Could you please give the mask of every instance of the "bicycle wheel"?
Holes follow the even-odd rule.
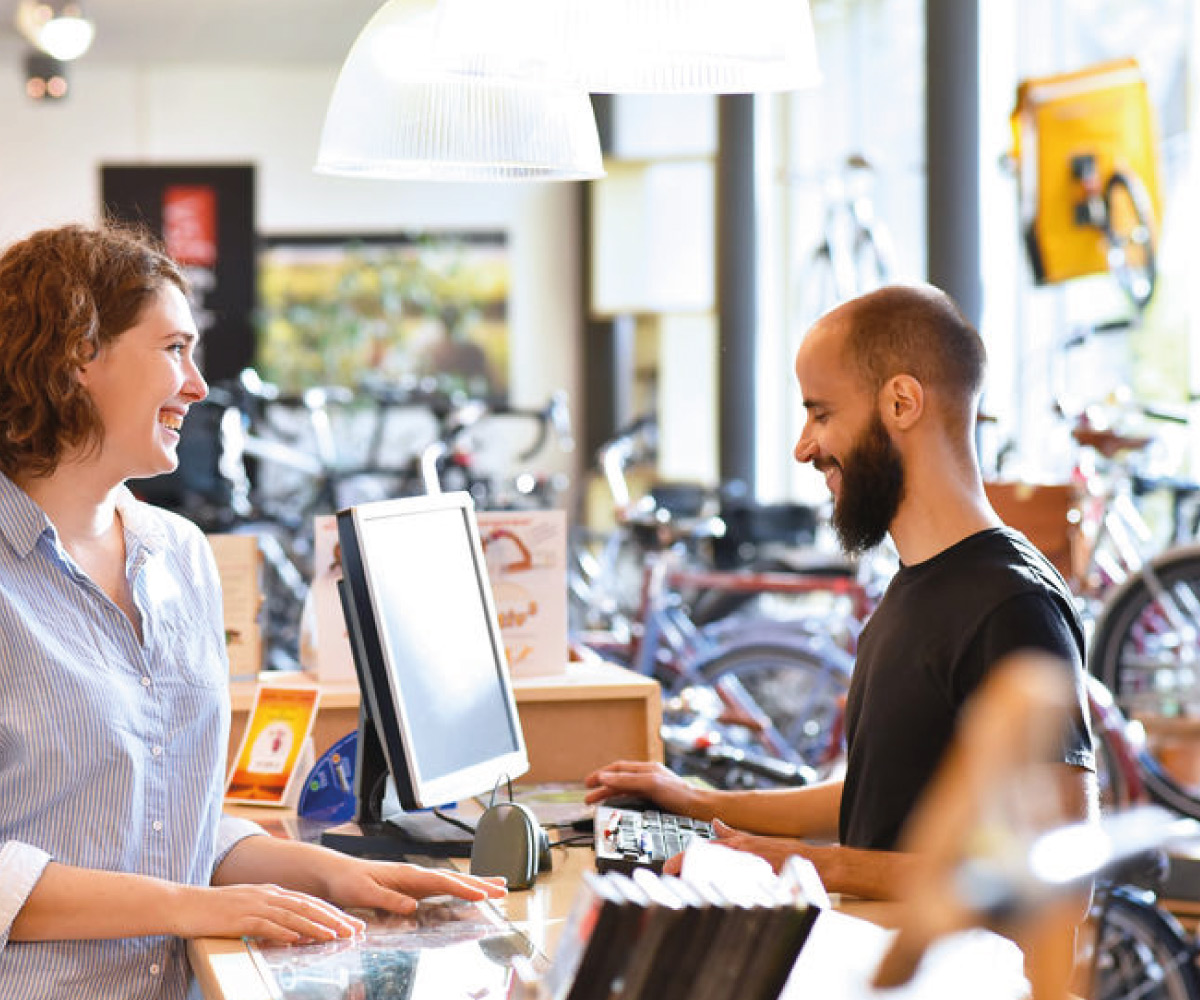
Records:
[[[853,261],[855,285],[855,294],[861,294],[877,289],[888,283],[891,270],[888,251],[879,235],[872,228],[860,228],[855,237],[853,252]]]
[[[1089,662],[1091,671],[1109,688],[1126,717],[1141,721],[1152,729],[1154,721],[1186,715],[1200,705],[1200,545],[1169,550],[1147,564],[1139,574],[1128,579],[1106,601],[1096,623]],[[1200,818],[1200,787],[1174,778],[1161,764],[1143,761],[1142,778],[1151,797],[1189,816]]]
[[[844,701],[853,664],[852,658],[835,646],[798,633],[794,636],[777,635],[766,641],[747,640],[730,644],[689,667],[690,684],[700,681],[719,690],[726,677],[733,680],[752,702],[746,707],[763,715],[766,728],[757,734],[758,750],[813,768],[823,778],[844,758]]]
[[[1108,267],[1127,296],[1139,310],[1145,308],[1153,294],[1156,282],[1156,254],[1153,231],[1153,207],[1144,184],[1134,175],[1115,170],[1109,178],[1104,191],[1105,217],[1103,231],[1108,247]]]
[[[1194,964],[1195,950],[1181,926],[1172,916],[1155,906],[1150,895],[1118,886],[1098,905],[1098,923],[1095,934],[1092,980],[1088,994],[1089,1000],[1200,1000],[1200,977]]]

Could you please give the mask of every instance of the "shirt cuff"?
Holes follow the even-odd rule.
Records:
[[[269,835],[259,825],[250,820],[222,815],[218,826],[216,852],[212,867],[214,873],[231,850],[242,840],[250,836]]]
[[[52,860],[49,854],[34,846],[17,841],[8,841],[0,845],[0,951],[7,944],[12,925],[18,914],[25,904],[48,863]]]

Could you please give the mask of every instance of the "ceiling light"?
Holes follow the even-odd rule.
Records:
[[[460,58],[437,45],[442,11],[436,0],[388,0],[361,32],[342,67],[328,107],[315,168],[322,173],[378,178],[467,181],[588,179],[604,175],[591,101],[583,89],[549,85],[527,78],[482,76],[465,70]]]
[[[91,47],[95,31],[93,23],[84,17],[80,6],[76,3],[45,0],[21,0],[16,11],[16,24],[21,33],[40,50],[55,59],[65,62],[79,58]]]
[[[25,57],[25,88],[28,98],[37,101],[57,101],[67,97],[69,90],[67,67],[65,63],[37,50],[30,50]]]
[[[814,34],[808,0],[442,0],[443,13],[438,42],[444,52],[475,72],[493,76],[551,79],[597,93],[745,93],[801,89],[820,82]]]

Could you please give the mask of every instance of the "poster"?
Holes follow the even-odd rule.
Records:
[[[565,673],[568,656],[567,632],[566,519],[564,511],[493,512],[477,511],[476,516],[508,663],[513,676],[540,676]]]
[[[282,236],[265,239],[259,255],[260,312],[257,367],[263,377],[291,393],[316,385],[360,386],[366,376],[387,386],[414,385],[423,380],[445,391],[504,401],[508,388],[509,340],[507,305],[510,281],[508,252],[503,232],[380,236]]]
[[[209,383],[233,378],[253,362],[256,340],[254,327],[256,232],[255,228],[254,167],[249,165],[104,165],[101,170],[101,194],[105,213],[115,218],[144,225],[161,239],[168,253],[181,266],[191,286],[191,306],[200,336],[197,354],[202,372]]]

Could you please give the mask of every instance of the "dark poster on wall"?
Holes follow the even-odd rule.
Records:
[[[200,365],[209,382],[234,377],[255,360],[254,314],[256,298],[256,258],[253,166],[111,166],[101,167],[102,202],[108,216],[145,224],[162,239],[169,254],[183,267],[191,284],[193,313],[201,336]]]

